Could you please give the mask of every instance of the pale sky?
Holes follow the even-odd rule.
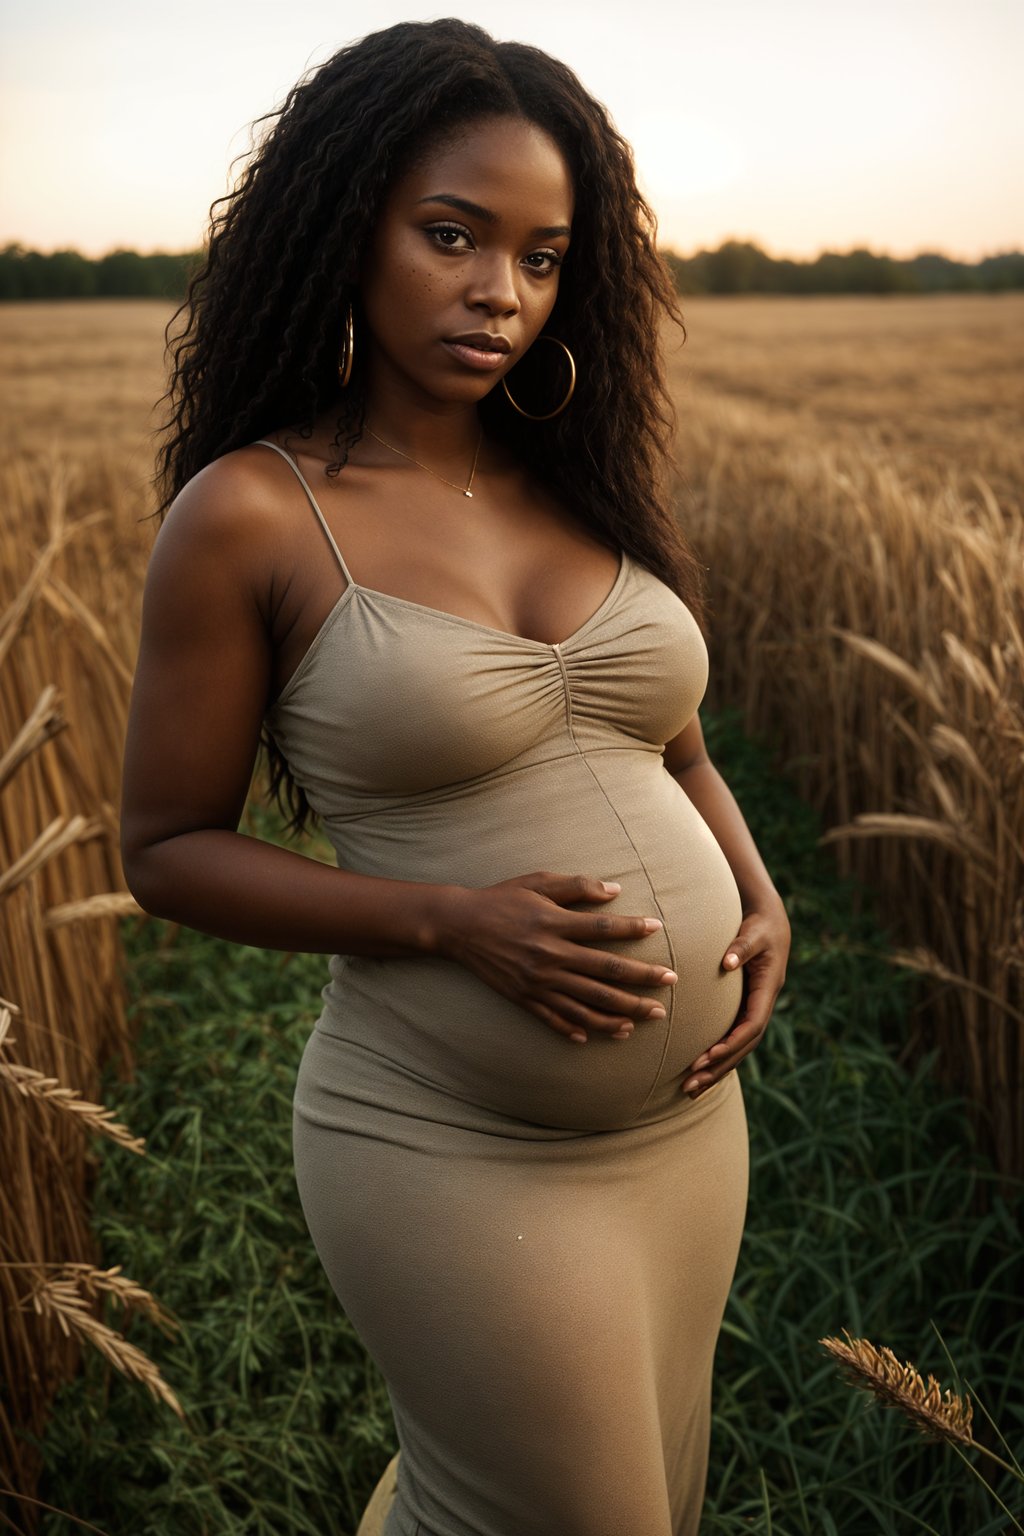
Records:
[[[14,240],[44,250],[72,245],[92,256],[113,248],[185,250],[202,244],[210,203],[228,189],[230,160],[246,148],[252,119],[275,107],[299,76],[348,41],[399,20],[455,15],[477,22],[500,38],[527,41],[565,60],[604,104],[634,148],[640,179],[658,214],[660,243],[686,254],[729,238],[753,240],[774,256],[807,257],[862,245],[899,257],[934,249],[964,260],[1024,246],[1024,0],[702,0],[532,0],[423,3],[419,0],[172,0],[2,0],[3,34],[0,50],[0,245]]]

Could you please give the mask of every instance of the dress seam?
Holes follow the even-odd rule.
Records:
[[[671,969],[676,970],[674,950],[667,921],[656,891],[656,887],[641,853],[617,810],[589,762],[587,754],[581,748],[575,734],[573,719],[571,690],[567,672],[559,648],[553,647],[561,666],[566,704],[566,724],[569,737],[576,751],[619,825],[647,880],[653,902],[662,921],[662,929],[669,954]],[[675,997],[673,992],[666,1014],[664,1043],[650,1087],[637,1112],[637,1117],[644,1112],[659,1084],[670,1044],[674,1019]]]

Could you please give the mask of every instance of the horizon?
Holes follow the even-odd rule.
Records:
[[[811,264],[827,256],[847,257],[865,251],[875,259],[890,259],[900,264],[934,256],[961,265],[977,265],[985,261],[1013,255],[1024,255],[1024,243],[998,250],[987,250],[972,258],[965,259],[934,247],[923,247],[906,255],[896,256],[890,251],[868,246],[850,246],[844,249],[832,246],[825,246],[809,254],[797,256],[790,252],[770,252],[754,237],[726,235],[715,245],[698,246],[687,252],[658,238],[656,249],[687,261],[705,252],[716,251],[726,244],[752,245],[773,262],[791,261],[800,264]],[[142,250],[137,246],[120,245],[91,251],[84,250],[77,246],[54,246],[46,251],[13,238],[0,242],[0,253],[15,248],[46,258],[61,254],[77,255],[89,261],[100,261],[107,257],[123,253],[143,257],[181,257],[202,254],[204,247],[173,249],[165,246]]]

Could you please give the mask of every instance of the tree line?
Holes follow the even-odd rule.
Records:
[[[944,291],[972,291],[993,292],[1024,288],[1024,253],[1017,251],[987,256],[974,263],[959,262],[939,253],[923,253],[901,260],[860,247],[845,253],[825,251],[809,261],[770,257],[755,244],[729,240],[714,250],[702,250],[687,259],[671,251],[663,252],[681,294],[783,293],[796,295],[838,293],[924,293]]]
[[[0,300],[112,297],[179,298],[184,295],[190,271],[199,265],[200,253],[161,253],[144,255],[132,250],[119,249],[98,258],[89,258],[72,249],[43,253],[15,244],[9,244],[0,251]]]
[[[681,295],[754,293],[807,294],[864,293],[923,293],[945,291],[1001,291],[1024,288],[1024,253],[1015,251],[988,256],[975,263],[958,262],[940,253],[923,253],[901,260],[860,247],[844,253],[826,251],[807,261],[771,257],[754,243],[728,240],[714,250],[703,249],[688,258],[668,249],[662,252]],[[190,275],[200,267],[203,252],[141,254],[124,248],[93,259],[71,249],[43,253],[10,243],[0,251],[0,300],[112,297],[183,299]]]

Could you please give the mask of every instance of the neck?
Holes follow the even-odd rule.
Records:
[[[482,428],[476,409],[462,410],[459,415],[424,416],[376,408],[368,402],[364,420],[369,431],[395,448],[440,470],[448,465],[455,479],[467,466],[480,440]]]
[[[457,478],[460,465],[466,470],[479,440],[481,425],[475,402],[439,401],[420,392],[406,379],[388,376],[384,366],[370,366],[366,399],[365,422],[372,431],[403,451],[445,472],[446,463],[453,471],[453,478]]]

